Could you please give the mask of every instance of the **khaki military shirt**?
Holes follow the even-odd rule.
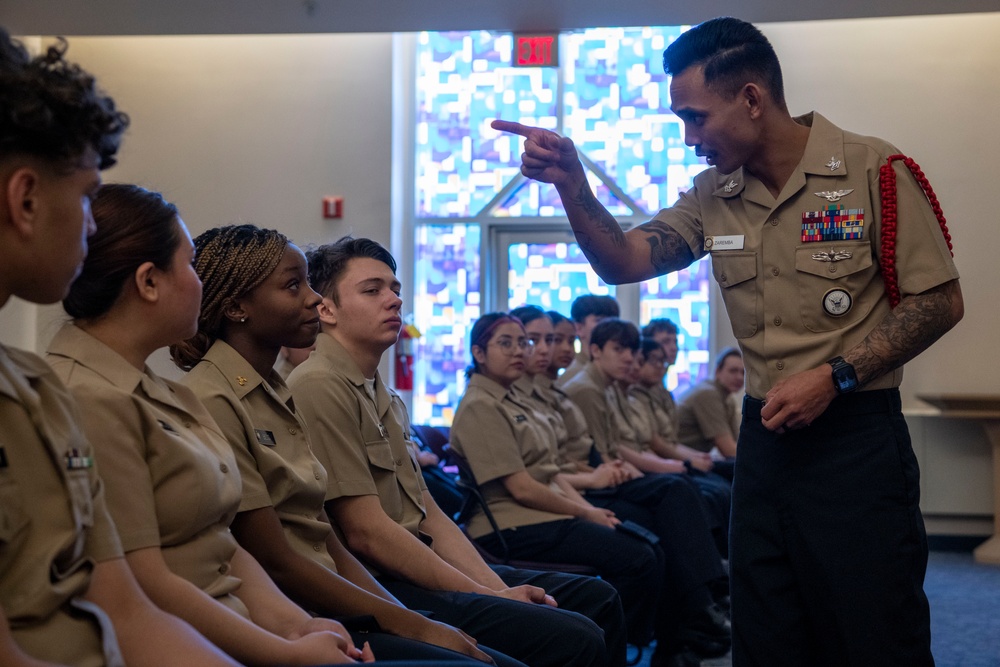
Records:
[[[244,357],[224,341],[215,342],[202,359],[182,380],[198,396],[221,429],[234,452],[242,481],[242,498],[239,511],[249,511],[272,506],[280,520],[290,546],[298,553],[336,572],[336,564],[328,552],[326,541],[332,530],[325,518],[324,501],[328,479],[326,471],[312,452],[306,427],[296,412],[290,390],[274,369],[267,380],[261,377]]]
[[[589,465],[590,455],[594,445],[585,416],[580,409],[564,391],[554,385],[552,379],[544,375],[539,374],[535,376],[536,388],[548,405],[558,413],[562,420],[565,437],[558,442],[557,460],[563,470],[571,472],[578,471],[580,462]]]
[[[91,445],[78,426],[80,417],[74,400],[46,363],[35,355],[0,345],[0,544],[0,602],[6,614],[16,643],[32,657],[55,662],[91,666],[123,664],[112,634],[101,629],[106,617],[75,608],[88,587],[93,563],[122,556],[121,546],[105,505],[103,485],[95,467]],[[108,647],[102,646],[102,633]]]
[[[647,387],[637,384],[633,384],[628,391],[629,400],[639,413],[643,415],[655,433],[668,442],[678,442],[677,433],[677,412],[674,400],[670,392],[662,385]]]
[[[607,402],[617,431],[620,444],[639,452],[649,451],[652,434],[652,427],[644,414],[637,410],[629,399],[625,390],[618,383],[614,382],[606,390]]]
[[[731,434],[734,440],[738,440],[738,431],[735,427],[734,404],[729,399],[729,392],[713,380],[705,380],[693,388],[682,399],[678,407],[678,441],[698,451],[709,452],[715,447],[715,438],[722,435]]]
[[[711,253],[713,272],[720,286],[734,333],[742,350],[747,373],[747,394],[760,399],[777,381],[818,366],[858,344],[890,311],[879,266],[881,222],[879,167],[898,149],[881,140],[843,131],[814,112],[795,120],[812,128],[802,160],[776,199],[757,178],[743,169],[725,176],[713,168],[703,171],[672,208],[660,211],[654,219],[676,230],[686,240],[696,259]],[[895,161],[898,195],[897,265],[901,295],[914,295],[959,277],[937,221],[923,193],[905,166]],[[897,387],[902,379],[902,368],[867,383],[862,389]],[[833,226],[839,227],[842,238],[834,238]],[[828,225],[825,237],[817,228]]]
[[[108,510],[117,525],[124,552],[158,546],[169,569],[241,614],[249,616],[245,606],[233,596],[241,582],[230,574],[230,562],[238,545],[228,529],[240,502],[240,478],[233,452],[209,413],[187,387],[158,377],[148,368],[141,372],[106,345],[74,325],[66,323],[50,344],[47,359],[80,404],[84,430],[92,443],[105,481]]]
[[[556,386],[563,387],[573,378],[584,371],[590,365],[591,361],[589,350],[582,350],[576,353],[572,362],[563,372],[555,382]]]
[[[342,345],[328,334],[320,334],[315,352],[288,377],[298,413],[308,426],[314,452],[328,473],[326,500],[376,494],[383,510],[389,517],[419,538],[430,539],[420,532],[420,525],[426,515],[423,493],[426,489],[420,470],[404,436],[403,428],[392,410],[392,400],[380,376],[376,373],[375,384],[376,396],[374,402],[365,390],[363,373]]]
[[[594,364],[589,364],[584,372],[579,374],[566,384],[562,389],[582,411],[587,422],[589,432],[594,441],[594,445],[602,456],[614,459],[618,457],[619,436],[616,423],[608,403],[606,391],[610,383],[606,375]]]
[[[567,519],[572,517],[527,507],[516,501],[503,484],[503,479],[512,474],[525,471],[534,479],[559,494],[563,493],[553,480],[560,470],[553,453],[554,432],[541,420],[523,397],[476,372],[471,378],[456,411],[450,434],[452,447],[467,460],[500,530]],[[478,537],[491,533],[491,527],[483,514],[479,512],[470,519],[468,530],[469,536]]]

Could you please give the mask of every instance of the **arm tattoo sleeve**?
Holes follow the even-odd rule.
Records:
[[[624,248],[626,244],[625,234],[618,223],[597,200],[586,180],[578,192],[572,199],[573,203],[579,205],[593,223],[598,231],[610,237],[611,243],[617,248]]]
[[[663,224],[654,221],[643,225],[638,229],[646,234],[646,239],[650,247],[650,261],[656,272],[660,275],[681,269],[691,264],[694,260],[694,256],[688,244],[678,232]]]
[[[954,317],[956,292],[952,283],[947,283],[921,294],[905,297],[868,335],[862,342],[848,353],[847,358],[855,367],[858,377],[863,384],[901,366],[921,353],[955,325],[957,321]]]

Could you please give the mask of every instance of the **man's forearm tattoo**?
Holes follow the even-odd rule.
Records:
[[[585,181],[577,194],[573,197],[572,202],[578,205],[594,223],[597,229],[608,236],[615,247],[623,248],[627,245],[624,233],[617,221],[610,215],[598,201],[590,188],[589,183]]]
[[[901,366],[921,353],[955,325],[953,310],[955,294],[948,284],[922,294],[907,297],[871,331],[862,343],[851,352],[850,359],[862,383],[872,380]]]
[[[646,235],[646,240],[650,246],[650,260],[654,269],[661,275],[684,268],[693,262],[694,256],[687,243],[679,233],[663,224],[654,222],[643,224],[640,228]]]

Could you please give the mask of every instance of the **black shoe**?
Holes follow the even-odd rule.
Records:
[[[724,613],[714,603],[697,612],[686,615],[684,619],[684,625],[679,634],[680,641],[704,658],[714,658],[724,656],[731,649],[731,626]]]

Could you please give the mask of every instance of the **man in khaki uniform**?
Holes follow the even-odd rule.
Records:
[[[401,326],[399,284],[395,276],[395,262],[386,250],[369,239],[344,239],[309,252],[310,284],[325,298],[319,308],[322,329],[315,352],[288,377],[299,414],[309,426],[314,451],[328,472],[327,509],[349,548],[377,574],[381,583],[407,607],[433,611],[437,619],[461,628],[481,642],[533,666],[604,664],[609,653],[613,664],[624,661],[624,639],[620,601],[612,588],[600,580],[553,573],[530,573],[505,567],[489,568],[451,519],[444,515],[428,493],[407,444],[403,426],[393,412],[393,402],[377,370],[383,354],[395,344]],[[553,602],[546,592],[558,599],[559,610],[546,605]]]
[[[717,360],[714,378],[702,381],[683,396],[677,408],[678,440],[688,446],[702,452],[711,452],[714,448],[723,457],[733,459],[737,453],[738,423],[735,418],[736,406],[732,400],[734,393],[743,391],[744,379],[744,366],[739,349],[729,348],[721,352]]]
[[[119,539],[105,507],[103,487],[94,464],[92,448],[80,430],[78,408],[50,368],[36,355],[0,346],[0,542],[0,665],[37,665],[39,660],[88,667],[106,665],[235,665],[187,625],[154,607],[140,590],[122,556]],[[31,303],[54,303],[64,296],[86,253],[86,237],[95,230],[88,203],[100,184],[100,170],[111,165],[128,118],[116,111],[112,100],[99,94],[90,75],[63,60],[64,43],[33,59],[0,28],[0,307],[14,295]]]
[[[522,174],[555,184],[575,232],[597,273],[612,283],[633,282],[674,271],[709,253],[748,371],[734,487],[731,554],[734,665],[931,664],[928,604],[922,588],[928,550],[919,508],[919,473],[901,412],[899,390],[903,365],[947,332],[965,313],[957,272],[938,218],[920,184],[898,159],[898,149],[884,141],[843,131],[815,112],[793,119],[785,102],[780,65],[771,45],[756,27],[731,17],[699,24],[672,43],[664,55],[673,109],[685,124],[685,141],[714,168],[702,172],[674,206],[626,233],[593,195],[572,141],[545,130],[497,120],[494,127],[526,136]],[[894,253],[881,268],[883,221]],[[886,177],[885,202],[878,185],[882,172]],[[882,221],[882,203],[895,215]]]

